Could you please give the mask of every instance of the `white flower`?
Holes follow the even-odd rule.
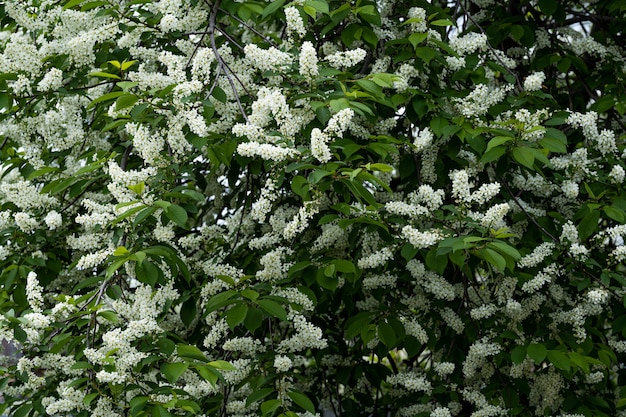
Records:
[[[541,90],[543,82],[544,82],[546,77],[543,72],[534,72],[527,77],[524,82],[524,89],[527,91],[537,91]]]
[[[609,174],[610,179],[611,177],[611,182],[616,183],[614,184],[619,184],[623,183],[626,176],[626,172],[622,166],[618,165],[614,165],[611,170]]]
[[[37,89],[42,92],[52,91],[57,89],[62,86],[63,80],[63,73],[60,69],[56,68],[51,68],[45,75],[41,81],[37,84]]]
[[[403,227],[401,234],[402,237],[407,240],[414,246],[419,249],[428,247],[433,245],[443,239],[443,237],[439,231],[437,230],[426,231],[422,232],[408,225]]]
[[[411,7],[408,12],[408,18],[418,20],[415,22],[411,22],[411,30],[414,32],[418,32],[422,33],[427,31],[427,21],[426,12],[423,8],[417,7]]]
[[[294,33],[300,38],[304,37],[306,30],[303,21],[297,8],[292,6],[284,9],[286,20],[287,26],[287,30],[290,34]]]
[[[425,149],[431,144],[433,139],[433,135],[429,128],[427,127],[420,130],[419,134],[418,134],[413,143],[416,152],[421,152]]]
[[[54,230],[61,226],[63,222],[61,214],[53,210],[53,211],[49,212],[44,219],[44,221],[50,230]]]
[[[331,66],[338,69],[343,69],[348,68],[354,66],[363,60],[367,54],[366,51],[360,48],[356,48],[356,49],[343,52],[337,52],[333,54],[326,56],[326,59]]]
[[[292,368],[293,364],[292,360],[287,356],[283,355],[277,355],[275,358],[274,362],[274,366],[278,372],[286,372],[290,370]]]
[[[319,75],[318,64],[318,59],[316,51],[311,42],[305,41],[302,46],[299,58],[299,73],[303,76],[309,80],[311,80]]]
[[[457,37],[452,38],[450,42],[450,47],[455,50],[456,53],[462,56],[472,53],[478,50],[485,50],[487,47],[487,36],[484,34],[480,34],[475,32],[471,32],[463,36]]]

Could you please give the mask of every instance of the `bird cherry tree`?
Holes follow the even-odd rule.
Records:
[[[404,417],[557,416],[626,416],[626,197],[624,191],[626,87],[626,1],[478,0],[452,2],[411,0],[5,0],[0,6],[0,339],[20,352],[0,364],[1,412],[13,416],[231,416],[395,416]]]

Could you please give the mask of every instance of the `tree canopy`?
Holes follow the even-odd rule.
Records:
[[[19,355],[0,363],[0,412],[13,416],[147,416],[311,417],[316,415],[425,417],[552,416],[567,417],[626,416],[626,217],[625,172],[626,1],[480,0],[452,2],[409,0],[5,0],[0,9],[0,340],[18,347]]]

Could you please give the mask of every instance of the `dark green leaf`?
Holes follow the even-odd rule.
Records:
[[[315,409],[314,405],[310,399],[304,394],[300,392],[296,391],[288,391],[288,395],[294,402],[305,410],[313,414],[315,413]]]

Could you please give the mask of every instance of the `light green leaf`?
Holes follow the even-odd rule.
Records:
[[[230,363],[226,361],[222,360],[217,360],[215,361],[211,361],[206,364],[208,366],[217,369],[231,371],[237,370],[237,368]]]
[[[177,355],[182,358],[198,360],[204,362],[208,362],[207,358],[201,350],[195,346],[183,344],[177,344]]]
[[[177,362],[173,363],[163,363],[160,368],[162,373],[171,384],[174,384],[187,369],[189,367],[189,363],[185,362]]]
[[[531,149],[523,147],[518,148],[514,148],[512,151],[512,156],[517,162],[530,169],[534,171],[534,166],[535,156]]]

